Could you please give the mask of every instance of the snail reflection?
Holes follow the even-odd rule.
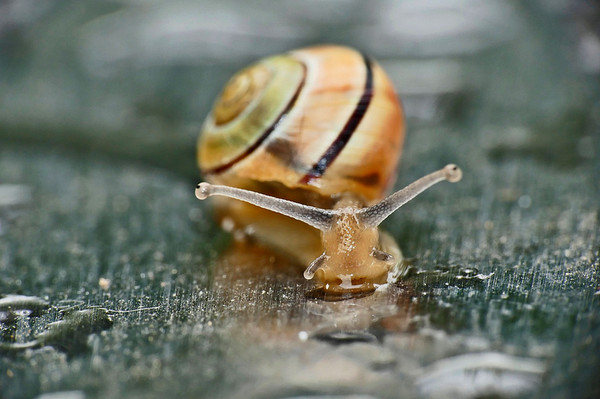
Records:
[[[366,295],[348,294],[342,297],[321,292],[317,299],[312,295],[311,282],[304,279],[293,260],[275,253],[267,247],[240,240],[221,253],[213,265],[211,291],[220,316],[219,325],[237,339],[264,342],[267,338],[270,344],[279,343],[285,346],[292,342],[308,340],[325,342],[334,345],[358,342],[373,343],[391,332],[407,332],[413,328],[412,317],[419,306],[414,300],[416,294],[411,284],[390,284]]]
[[[396,280],[402,272],[402,254],[400,248],[388,234],[379,230],[378,225],[393,212],[420,193],[440,181],[458,182],[462,173],[457,166],[451,165],[425,176],[390,196],[384,196],[393,185],[404,134],[404,119],[400,103],[388,77],[378,64],[352,49],[334,46],[321,46],[302,49],[264,59],[242,70],[229,81],[205,122],[198,143],[199,166],[208,183],[199,184],[195,193],[200,200],[214,195],[219,197],[215,204],[217,217],[230,231],[242,231],[275,250],[286,254],[304,269],[304,278],[317,282],[319,290],[332,295],[371,293],[379,286]]]

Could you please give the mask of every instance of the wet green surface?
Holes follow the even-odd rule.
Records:
[[[253,10],[260,2],[238,11],[229,3],[207,9],[182,2],[179,9],[154,4],[145,8],[112,4],[110,11],[90,1],[80,8],[68,2],[55,2],[37,19],[17,19],[0,41],[2,77],[0,124],[0,296],[0,397],[29,398],[54,391],[73,398],[153,397],[252,398],[317,397],[490,397],[591,398],[600,397],[600,239],[599,217],[600,197],[600,96],[596,84],[599,69],[587,67],[580,48],[590,14],[492,2],[481,7],[468,2],[452,5],[499,18],[446,42],[423,34],[420,46],[393,45],[394,29],[386,12],[367,12],[355,3],[331,22],[320,19],[312,3],[291,11],[275,6],[266,13],[282,17],[282,27],[268,35],[260,30],[262,14]],[[333,303],[307,298],[310,285],[286,260],[242,245],[231,250],[230,238],[212,222],[210,204],[198,202],[192,192],[199,178],[193,160],[196,131],[221,83],[248,59],[313,42],[333,41],[358,46],[382,61],[406,102],[408,131],[397,187],[452,161],[462,166],[464,177],[458,185],[442,184],[399,211],[384,224],[410,260],[411,270],[402,283],[364,298]],[[177,58],[177,54],[135,52],[124,60],[94,52],[106,31],[124,35],[123,26],[143,26],[145,18],[195,15],[213,41],[224,41],[239,31],[210,26],[209,19],[246,13],[242,44],[229,46],[228,56],[212,47],[210,39],[193,48],[195,59]],[[390,7],[389,15],[449,16],[434,8],[425,10]],[[74,74],[60,72],[63,65]]]

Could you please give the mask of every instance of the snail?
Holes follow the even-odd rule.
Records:
[[[223,226],[230,230],[244,230],[260,241],[277,250],[286,252],[305,268],[304,278],[317,280],[325,293],[368,292],[394,278],[403,255],[395,241],[377,227],[383,220],[402,205],[429,187],[443,180],[455,182],[461,179],[462,171],[453,164],[425,176],[390,196],[384,197],[393,185],[404,136],[404,118],[401,106],[390,80],[378,64],[352,48],[336,46],[316,46],[262,59],[234,75],[226,85],[204,123],[197,145],[199,167],[207,182],[199,183],[195,192],[199,200],[215,195],[215,211]]]

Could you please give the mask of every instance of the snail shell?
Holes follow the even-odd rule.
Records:
[[[379,65],[353,49],[337,46],[316,46],[266,58],[242,70],[230,79],[206,119],[198,143],[198,161],[203,176],[210,182],[245,189],[324,208],[332,208],[340,197],[349,196],[365,206],[381,200],[393,184],[404,137],[404,117],[394,89],[388,77]],[[234,222],[235,227],[248,227],[260,241],[291,254],[305,266],[322,253],[320,234],[317,230],[293,219],[234,200],[219,198],[216,207],[218,219]],[[384,238],[392,248],[387,250],[397,256],[401,253],[391,239]]]

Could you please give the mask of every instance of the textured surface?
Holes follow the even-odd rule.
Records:
[[[584,2],[552,1],[553,6],[473,0],[438,2],[405,1],[373,10],[363,1],[279,3],[190,2],[130,2],[54,1],[41,8],[34,2],[8,2],[0,8],[0,296],[0,397],[19,398],[55,393],[66,398],[230,397],[235,398],[328,397],[379,398],[410,397],[599,397],[600,353],[600,149],[600,95],[596,84],[600,66],[597,12]],[[453,161],[461,166],[465,176],[459,184],[441,184],[397,212],[384,224],[410,260],[411,270],[403,283],[365,298],[329,303],[307,296],[310,286],[289,262],[259,248],[236,244],[211,221],[210,204],[194,199],[194,188],[199,179],[194,157],[196,134],[212,100],[231,73],[257,57],[316,42],[333,42],[355,46],[378,59],[396,84],[409,118],[397,187]]]

